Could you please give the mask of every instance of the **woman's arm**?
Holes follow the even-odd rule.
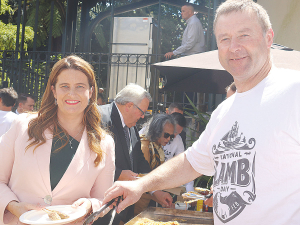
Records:
[[[112,186],[114,182],[115,164],[115,145],[113,140],[111,136],[110,135],[106,135],[106,137],[102,139],[102,144],[103,148],[102,148],[104,156],[103,160],[105,160],[103,168],[99,171],[99,174],[95,181],[90,194],[91,198],[89,198],[90,201],[92,205],[92,208],[93,212],[97,211],[102,205],[102,200],[103,202],[105,192]],[[106,214],[110,209],[109,207],[108,209],[103,212],[100,216],[102,216]],[[102,164],[101,162],[99,166]]]
[[[43,207],[37,205],[23,202],[22,202],[13,201],[9,202],[6,208],[6,210],[7,210],[18,218],[24,213],[30,210],[39,210]]]

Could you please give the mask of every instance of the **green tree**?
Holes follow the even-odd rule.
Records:
[[[47,46],[50,31],[51,13],[51,0],[46,0],[44,1],[39,1],[38,16],[37,41],[36,39],[37,47],[43,47]],[[65,19],[65,15],[66,1],[55,1],[53,15],[52,38],[54,39],[62,36],[63,32],[64,25]],[[28,5],[27,16],[27,20],[26,25],[33,27],[35,26],[36,8],[36,0],[31,0]]]
[[[0,22],[0,50],[15,50],[16,43],[17,25],[14,25],[11,23],[6,24],[1,21]],[[32,27],[26,26],[25,28],[24,45],[24,49],[27,50],[28,44],[30,42],[33,40],[34,34]],[[8,5],[8,0],[1,0],[1,6],[0,15],[4,15],[7,11],[10,15],[11,14],[13,13],[13,9]],[[21,34],[19,37],[19,42],[21,42]],[[20,26],[20,33],[22,33],[22,29]]]

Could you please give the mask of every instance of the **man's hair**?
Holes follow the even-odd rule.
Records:
[[[229,90],[233,90],[231,91],[236,92],[236,86],[234,82],[233,81],[230,85],[225,88],[226,92],[228,92]]]
[[[176,108],[179,110],[184,111],[183,108],[183,106],[181,104],[177,103],[171,103],[169,106],[168,111],[171,112]]]
[[[23,104],[27,102],[27,99],[28,97],[34,100],[35,102],[35,99],[32,95],[24,93],[20,93],[18,96],[17,103],[20,104],[18,103],[23,103]]]
[[[264,33],[266,33],[270,28],[271,30],[272,26],[268,15],[265,9],[260,5],[256,3],[251,0],[227,0],[219,6],[216,12],[213,26],[214,28],[214,33],[215,31],[216,24],[218,20],[218,18],[222,15],[226,15],[231,13],[232,12],[246,12],[255,13]]]
[[[177,124],[182,127],[185,128],[186,126],[186,119],[183,114],[176,112],[172,113],[171,115],[174,119],[176,123]]]
[[[97,99],[101,98],[104,102],[104,97],[103,93],[99,93],[98,91]]]
[[[145,89],[140,86],[136,84],[131,83],[126,86],[117,94],[115,98],[115,102],[121,105],[125,105],[126,103],[131,102],[137,105],[145,98],[147,98],[151,103],[152,99],[150,95]]]
[[[149,140],[153,142],[156,142],[163,134],[163,130],[164,126],[168,123],[173,125],[175,130],[175,128],[176,122],[172,116],[167,114],[155,114],[149,122],[149,125],[146,127],[149,127],[146,135]]]
[[[191,12],[195,12],[194,6],[190,3],[186,3],[181,6],[185,6],[191,9],[193,11]]]
[[[15,104],[18,97],[18,95],[16,91],[11,87],[9,88],[4,88],[0,89],[0,97],[4,106],[9,107],[15,106],[13,105]]]

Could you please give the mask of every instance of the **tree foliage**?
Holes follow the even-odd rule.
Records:
[[[15,50],[16,46],[17,25],[14,25],[11,23],[6,24],[1,21],[0,22],[0,50]],[[28,44],[29,43],[33,40],[34,34],[33,30],[31,27],[27,26],[25,27],[24,44],[24,49],[27,50]],[[8,5],[8,0],[1,0],[1,8],[0,15],[4,14],[7,12],[12,15],[13,11],[12,7]],[[20,34],[19,36],[19,43],[21,43],[21,36]],[[22,28],[20,25],[20,33],[21,35],[22,31]]]
[[[0,50],[15,50],[16,44],[17,25],[7,24],[4,23],[0,21]],[[33,40],[34,34],[33,30],[31,27],[27,26],[25,27],[24,46],[24,50],[26,51],[28,47],[28,43]],[[21,35],[19,35],[19,43],[21,43]],[[20,33],[22,33],[22,27],[20,27]]]
[[[38,47],[45,45],[47,45],[47,41],[49,37],[50,30],[51,14],[51,1],[47,0],[45,1],[40,1],[38,12],[38,21],[37,38],[36,42]],[[62,16],[63,18],[61,11],[57,5],[55,3],[54,8],[53,16],[52,37],[55,38],[60,37],[63,33],[63,24],[64,22]],[[27,19],[28,19],[26,24],[29,26],[34,27],[35,23],[36,11],[36,1],[34,0],[35,1],[31,1],[28,7],[28,15]]]

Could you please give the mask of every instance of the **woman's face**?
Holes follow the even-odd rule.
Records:
[[[87,76],[82,72],[78,70],[70,69],[66,69],[61,72],[58,76],[56,85],[51,87],[53,94],[57,101],[58,109],[58,115],[71,116],[69,115],[83,116],[85,107],[87,107],[89,99],[91,98],[93,90],[89,85]]]
[[[160,138],[157,141],[157,143],[161,145],[161,146],[165,146],[171,139],[171,135],[174,139],[174,126],[172,124],[168,123],[167,122],[164,126],[163,131],[163,133],[162,133]]]

